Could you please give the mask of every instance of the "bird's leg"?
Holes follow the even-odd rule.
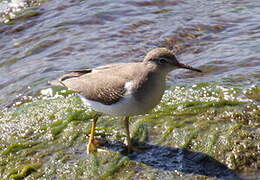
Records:
[[[130,136],[129,127],[129,116],[125,116],[127,117],[124,117],[124,123],[126,131],[127,139],[127,145],[128,151],[129,153],[132,149],[133,148]]]
[[[94,140],[95,141],[94,139],[96,126],[96,123],[98,119],[99,115],[97,114],[96,114],[93,119],[91,130],[91,131],[88,144],[87,147],[87,151],[88,155],[90,153],[96,152],[97,150]]]
[[[146,145],[142,146],[135,146],[133,145],[130,137],[129,124],[129,116],[128,116],[124,118],[124,123],[126,131],[127,139],[127,149],[128,153],[132,153],[131,152],[136,150],[137,151],[148,149],[151,147],[149,146],[144,146]]]

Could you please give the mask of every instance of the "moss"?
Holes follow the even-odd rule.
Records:
[[[105,171],[102,175],[97,178],[98,179],[102,180],[103,179],[107,179],[117,172],[117,170],[118,172],[121,167],[122,169],[124,164],[127,160],[127,158],[125,157],[123,157],[119,155],[119,156],[116,157],[112,160],[114,161],[109,162],[108,168]]]
[[[200,130],[194,130],[189,134],[188,134],[184,140],[184,144],[181,146],[184,148],[190,148],[191,144],[192,146],[192,141],[196,139],[198,135],[199,131]]]
[[[24,144],[20,143],[15,143],[8,146],[8,149],[7,147],[4,151],[3,150],[1,154],[6,155],[4,154],[14,153],[21,150],[28,148],[32,148],[31,147],[38,144],[40,142],[30,142],[26,143],[22,143]]]
[[[57,136],[58,135],[68,126],[68,122],[63,120],[59,120],[55,122],[51,125],[51,132],[53,136]]]
[[[94,113],[82,105],[79,98],[70,94],[63,96],[57,91],[55,96],[40,96],[19,106],[4,110],[0,110],[0,116],[1,124],[0,129],[1,135],[0,176],[4,179],[12,178],[45,179],[50,179],[58,176],[62,179],[110,179],[131,178],[140,179],[150,177],[150,179],[187,179],[206,178],[202,172],[214,172],[206,169],[199,171],[199,166],[191,167],[191,172],[182,172],[178,169],[164,170],[164,166],[171,162],[176,163],[170,167],[179,167],[178,160],[173,159],[179,156],[181,152],[191,151],[191,158],[187,163],[184,159],[182,166],[185,170],[185,164],[190,162],[197,163],[192,158],[197,157],[196,152],[207,153],[201,157],[211,156],[233,169],[242,173],[247,172],[255,173],[259,167],[259,161],[257,157],[258,146],[260,139],[258,131],[259,125],[259,109],[256,98],[259,92],[259,86],[243,89],[230,88],[208,83],[203,83],[193,86],[187,86],[175,87],[167,91],[160,105],[147,115],[143,116],[132,117],[130,128],[133,139],[139,142],[146,143],[152,148],[146,151],[136,152],[128,156],[123,155],[118,152],[124,150],[122,143],[125,138],[125,131],[121,119],[116,117],[104,116],[98,121],[96,136],[102,143],[101,147],[108,152],[99,152],[94,155],[86,155],[87,134],[90,130],[91,125],[90,121]],[[164,157],[162,165],[156,157]],[[26,168],[27,164],[33,167]],[[34,167],[38,162],[40,166]],[[184,152],[182,158],[186,157]]]
[[[85,110],[81,109],[79,110],[70,110],[68,113],[67,119],[69,122],[74,121],[83,121],[91,119],[94,115],[94,113],[89,113],[87,114]]]
[[[256,86],[252,87],[249,91],[246,91],[246,96],[251,99],[255,100],[259,102],[260,100],[260,86]]]
[[[22,168],[21,169],[19,174],[19,171],[15,174],[10,175],[10,178],[13,179],[18,180],[23,179],[33,172],[37,171],[37,169],[39,165],[38,164],[36,165],[26,165]]]
[[[144,121],[142,120],[138,120],[140,121],[136,121],[133,125],[131,129],[132,129],[132,133],[133,141],[135,141],[144,142],[148,140],[148,129]]]

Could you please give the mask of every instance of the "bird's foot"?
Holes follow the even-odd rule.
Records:
[[[93,153],[97,152],[98,149],[97,148],[101,143],[98,141],[94,139],[88,143],[87,148],[87,154]]]

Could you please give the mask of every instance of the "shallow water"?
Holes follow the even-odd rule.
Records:
[[[49,1],[17,15],[15,20],[9,22],[9,25],[0,24],[0,104],[5,105],[11,103],[17,96],[34,95],[41,89],[47,86],[47,81],[58,77],[62,70],[86,67],[91,67],[108,63],[140,61],[149,50],[155,47],[167,46],[175,50],[180,61],[200,68],[204,71],[203,75],[182,70],[172,72],[169,78],[171,85],[189,83],[216,81],[227,85],[248,86],[259,83],[260,59],[260,27],[258,21],[260,17],[260,4],[258,0],[239,1],[235,0],[205,1],[194,0],[189,2],[178,0],[174,1],[123,1],[119,2],[101,1]],[[4,10],[9,9],[1,1],[0,15],[4,15]],[[26,5],[30,5],[30,1],[24,1]]]

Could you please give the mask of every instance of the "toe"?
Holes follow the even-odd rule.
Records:
[[[97,148],[95,144],[95,143],[92,142],[88,144],[87,147],[87,154],[88,154],[92,153],[97,152]]]

